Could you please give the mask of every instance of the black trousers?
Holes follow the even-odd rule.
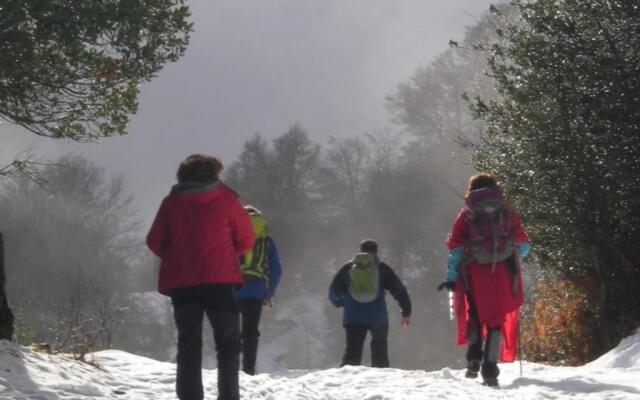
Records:
[[[263,303],[263,299],[239,299],[238,304],[242,319],[241,326],[242,358],[242,370],[246,373],[252,375],[256,374],[256,365],[258,344],[260,335],[259,326]]]
[[[387,338],[388,334],[388,324],[351,324],[345,326],[346,336],[346,349],[343,357],[341,366],[348,365],[360,365],[362,361],[363,347],[367,332],[371,332],[371,340],[370,344],[371,354],[371,367],[389,367]]]
[[[482,335],[483,326],[479,321],[475,307],[470,308],[467,330],[468,350],[467,348],[466,358],[468,362],[473,362],[473,365],[478,366],[482,360],[482,376],[488,378],[495,378],[499,375],[499,370],[497,366],[497,361],[499,356],[501,343],[501,327],[486,327],[487,331],[483,350]]]
[[[178,333],[178,345],[176,390],[179,400],[203,400],[204,396],[202,382],[202,327],[204,314],[206,314],[213,329],[218,363],[218,400],[239,400],[239,388],[238,377],[240,342],[239,337],[239,314],[233,286],[225,284],[209,284],[171,290],[171,297],[174,309],[174,316]]]

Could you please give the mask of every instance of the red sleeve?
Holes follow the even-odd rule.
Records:
[[[451,249],[461,246],[465,245],[467,241],[467,235],[465,231],[465,224],[466,212],[463,207],[459,212],[455,219],[451,230],[448,234],[445,242],[448,248]]]
[[[520,216],[513,210],[511,210],[512,218],[514,222],[515,234],[515,243],[517,243],[528,242],[529,240],[528,236],[524,230],[520,220]]]
[[[156,255],[162,259],[164,251],[169,242],[169,238],[168,223],[166,213],[167,215],[168,202],[166,197],[162,203],[157,213],[153,223],[147,236],[146,242],[149,249]]]
[[[242,206],[237,196],[233,193],[230,197],[230,210],[229,215],[235,251],[237,256],[241,256],[242,255],[252,248],[255,241],[255,235],[250,215]]]

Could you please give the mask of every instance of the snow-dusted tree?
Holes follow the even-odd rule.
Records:
[[[323,152],[317,176],[318,208],[319,212],[322,216],[322,224],[333,233],[327,237],[334,248],[344,248],[346,243],[351,243],[351,247],[360,240],[371,226],[371,220],[367,209],[369,205],[366,195],[366,190],[368,186],[368,176],[372,163],[371,148],[367,139],[363,137],[342,139],[330,138],[328,145]]]
[[[7,0],[0,5],[0,83],[0,118],[23,127],[36,135],[84,141],[125,133],[130,114],[137,111],[140,84],[153,78],[167,62],[176,61],[185,53],[192,25],[187,19],[190,14],[183,0],[149,0],[64,2],[48,0]],[[35,179],[33,166],[28,159],[19,159],[0,168],[0,177],[5,177],[17,171]],[[10,314],[10,308],[0,305],[0,312]],[[0,287],[0,296],[5,296],[4,290]]]
[[[312,141],[306,131],[299,123],[295,123],[288,130],[273,141],[273,164],[274,194],[279,207],[289,208],[288,213],[293,211],[306,212],[313,194],[314,178],[317,171],[320,151],[320,146]]]
[[[408,82],[400,84],[395,94],[387,96],[387,106],[393,117],[395,123],[399,125],[417,141],[432,148],[437,146],[444,150],[455,151],[454,141],[472,145],[477,141],[481,126],[469,111],[465,98],[481,95],[485,98],[493,98],[495,94],[494,82],[489,73],[485,49],[502,40],[496,33],[496,17],[488,14],[467,29],[464,38],[459,41],[450,40],[451,48],[440,54],[427,66],[417,69]],[[511,8],[502,4],[500,8],[506,16],[513,14]]]
[[[7,277],[12,284],[7,288],[14,307],[20,309],[26,323],[32,327],[38,337],[55,345],[71,348],[90,338],[96,347],[107,346],[116,321],[114,309],[109,307],[114,297],[131,289],[130,266],[138,257],[142,244],[139,238],[139,224],[131,204],[132,198],[125,193],[123,178],[110,177],[101,169],[82,158],[67,156],[39,171],[39,176],[47,182],[46,190],[30,179],[19,176],[3,185],[0,195],[0,219],[7,246]]]
[[[272,167],[271,159],[272,155],[265,139],[257,132],[251,139],[245,142],[237,161],[233,162],[226,170],[225,175],[225,181],[236,190],[245,203],[253,205],[264,211],[269,211],[274,208],[273,201],[273,195],[271,191]]]
[[[640,9],[636,3],[623,0],[511,1],[521,17],[520,22],[509,24],[498,32],[506,39],[503,44],[492,47],[488,61],[497,84],[498,96],[495,100],[480,100],[475,103],[475,111],[487,126],[475,160],[477,167],[497,173],[516,206],[523,214],[543,267],[560,269],[565,275],[587,274],[599,283],[597,301],[589,305],[594,314],[590,324],[596,328],[593,340],[608,350],[640,322],[640,253],[638,245],[640,241],[640,131],[640,37],[636,34],[640,26]]]
[[[311,140],[302,126],[296,123],[281,135],[275,138],[269,146],[259,134],[245,143],[238,160],[230,166],[225,176],[226,181],[239,192],[243,202],[255,205],[262,209],[269,221],[270,225],[280,240],[287,242],[294,237],[298,247],[302,246],[308,229],[308,221],[315,210],[312,206],[315,181],[319,159],[319,146]],[[288,250],[284,247],[283,252],[287,254]]]

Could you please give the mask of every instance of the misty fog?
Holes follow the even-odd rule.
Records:
[[[195,29],[186,57],[165,69],[141,90],[140,108],[125,136],[106,139],[102,143],[84,144],[41,139],[5,122],[0,123],[0,166],[27,149],[38,159],[53,163],[41,167],[45,187],[24,178],[0,183],[0,229],[5,235],[9,301],[19,313],[23,339],[49,341],[69,350],[73,339],[65,329],[75,324],[92,335],[93,345],[118,348],[167,360],[174,356],[174,330],[169,301],[154,293],[157,262],[144,249],[144,236],[160,202],[173,183],[178,163],[191,153],[202,152],[221,157],[225,165],[224,180],[238,192],[243,203],[257,205],[265,214],[282,257],[283,279],[272,308],[264,311],[258,370],[338,366],[345,343],[340,310],[333,308],[325,296],[333,274],[354,254],[361,239],[377,238],[382,259],[395,269],[408,288],[413,304],[412,326],[401,330],[396,302],[389,296],[390,322],[389,348],[392,367],[429,369],[461,363],[464,350],[455,346],[453,324],[449,322],[445,295],[435,290],[445,271],[444,238],[459,207],[471,164],[460,144],[474,138],[478,130],[461,97],[463,91],[491,96],[481,56],[447,47],[449,39],[464,41],[487,40],[485,12],[491,1],[295,1],[274,2],[190,1]],[[213,364],[213,345],[209,339],[207,362]],[[53,319],[66,321],[67,326],[55,326]]]

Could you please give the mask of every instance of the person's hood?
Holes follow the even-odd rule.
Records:
[[[465,200],[465,206],[470,210],[475,211],[483,209],[485,207],[494,208],[498,207],[500,208],[506,206],[506,201],[503,193],[499,186],[487,187],[474,190],[468,194]]]
[[[355,254],[351,260],[351,262],[355,262],[356,258],[359,257],[366,256],[371,257],[372,260],[375,265],[380,264],[380,260],[377,255],[377,254],[370,252],[359,252]]]
[[[219,181],[211,183],[193,182],[183,182],[172,186],[170,195],[182,201],[195,202],[207,202],[219,196],[222,192],[223,184]]]

